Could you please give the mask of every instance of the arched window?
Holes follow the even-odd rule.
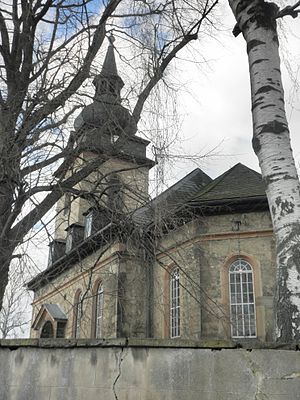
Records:
[[[97,289],[95,299],[95,337],[97,338],[101,338],[102,336],[103,315],[103,285],[99,282]]]
[[[170,274],[170,338],[180,337],[180,291],[179,272],[179,268],[174,268]]]
[[[54,338],[54,331],[53,326],[51,322],[52,321],[46,321],[41,331],[40,337],[43,338]]]
[[[81,291],[77,291],[75,298],[74,309],[74,336],[75,338],[79,338],[80,336],[81,320],[82,316],[82,293]]]
[[[246,261],[242,259],[238,259],[232,263],[229,269],[229,282],[230,304],[231,326],[231,333],[233,338],[250,337],[256,337],[256,324],[255,301],[253,273],[251,265]]]
[[[123,204],[123,196],[122,183],[120,178],[117,174],[113,174],[109,177],[108,182],[108,205],[109,209],[113,212],[119,212],[122,210]]]

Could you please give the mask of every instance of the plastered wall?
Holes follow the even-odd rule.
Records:
[[[105,342],[81,341],[43,341],[31,340],[19,342],[13,341],[2,341],[0,347],[0,400],[130,400],[241,400],[300,400],[300,361],[299,352],[292,348],[279,349],[271,348],[232,348],[236,344],[228,342],[196,342],[156,340],[125,340],[120,339]]]

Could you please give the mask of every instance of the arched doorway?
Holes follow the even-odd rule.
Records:
[[[43,325],[43,329],[42,327],[40,338],[54,338],[54,331],[52,323],[49,321],[48,321]]]

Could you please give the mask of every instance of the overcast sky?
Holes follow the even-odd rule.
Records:
[[[207,65],[196,66],[191,63],[177,63],[180,71],[179,78],[186,85],[186,92],[182,91],[180,97],[182,114],[185,114],[181,132],[183,142],[182,145],[185,152],[192,154],[200,151],[204,152],[220,144],[217,150],[219,156],[203,159],[202,169],[212,177],[216,177],[235,164],[241,162],[258,171],[259,167],[256,157],[251,147],[252,127],[250,100],[250,87],[245,42],[241,34],[237,39],[231,33],[234,23],[234,19],[228,6],[223,8],[224,16],[222,20],[227,29],[220,33],[215,40],[211,39],[206,42],[205,46],[201,43],[197,44],[198,51],[204,55],[208,61]],[[300,111],[299,88],[292,82],[285,66],[284,60],[288,60],[294,72],[294,77],[300,79],[300,18],[295,20],[286,16],[285,21],[284,32],[286,39],[280,42],[283,48],[282,61],[282,68],[285,91],[288,121],[291,129],[292,144],[296,158],[300,161]],[[172,182],[196,167],[192,162],[177,164],[174,171],[168,169],[167,174]],[[280,26],[279,31],[283,32]]]

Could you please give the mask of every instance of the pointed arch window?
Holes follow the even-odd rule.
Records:
[[[99,90],[101,94],[106,93],[107,91],[107,89],[108,83],[106,79],[102,79],[100,82],[100,86]]]
[[[255,300],[253,272],[251,265],[246,261],[242,259],[238,259],[232,263],[229,269],[229,282],[230,304],[231,326],[231,333],[233,338],[252,337],[256,337],[256,323]]]
[[[96,338],[100,338],[102,337],[103,319],[103,307],[104,301],[103,303],[104,297],[103,287],[102,283],[99,283],[97,289],[95,299],[95,336]]]
[[[79,289],[79,292],[78,290],[75,297],[74,310],[74,336],[75,338],[79,338],[80,336],[81,327],[82,311],[82,293]]]
[[[170,337],[175,338],[180,336],[180,281],[179,268],[174,268],[170,274]]]
[[[116,94],[116,82],[111,80],[108,85],[109,92],[113,94]]]

